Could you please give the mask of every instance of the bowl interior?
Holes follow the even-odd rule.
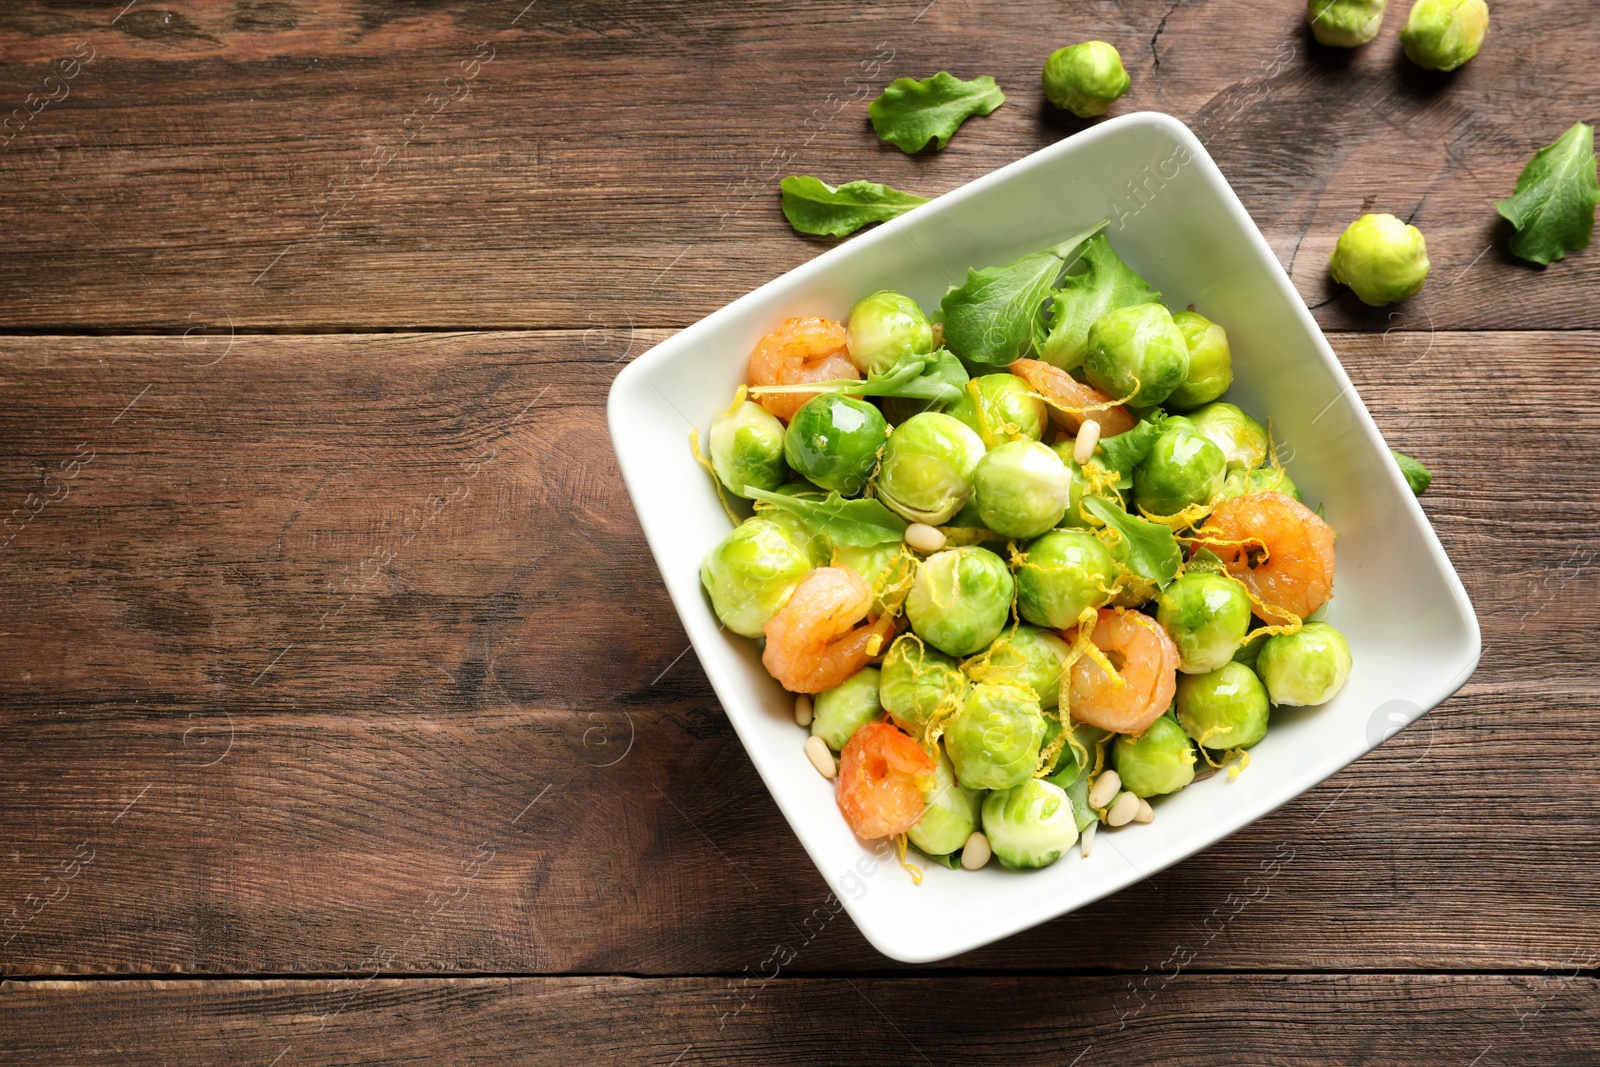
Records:
[[[1114,119],[1019,161],[828,252],[690,327],[629,365],[613,386],[608,418],[622,471],[670,593],[704,667],[751,758],[798,837],[867,938],[886,955],[909,962],[943,959],[1068,912],[1194,853],[1315,785],[1448,696],[1470,676],[1480,650],[1477,625],[1465,592],[1349,380],[1271,251],[1198,141],[1167,115],[1137,114]],[[927,870],[919,887],[888,856],[853,837],[833,803],[833,786],[815,773],[801,750],[805,735],[792,721],[792,699],[764,672],[752,642],[723,631],[698,586],[699,561],[730,529],[709,480],[687,447],[690,428],[704,429],[744,379],[746,358],[757,339],[788,315],[822,315],[842,320],[858,297],[879,288],[898,288],[931,309],[968,268],[994,265],[1060,240],[1106,217],[1115,250],[1177,309],[1190,304],[1226,328],[1232,345],[1236,383],[1226,397],[1272,427],[1282,459],[1311,507],[1320,506],[1338,533],[1336,592],[1328,617],[1350,641],[1355,666],[1338,698],[1317,709],[1274,711],[1271,730],[1241,777],[1216,776],[1156,802],[1156,822],[1099,835],[1089,861],[1074,849],[1057,864],[1037,872]]]

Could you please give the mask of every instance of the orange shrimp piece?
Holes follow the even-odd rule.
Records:
[[[1265,492],[1229,499],[1218,506],[1199,530],[1198,543],[1211,549],[1259,600],[1255,612],[1269,624],[1280,625],[1307,617],[1331,598],[1335,564],[1335,531],[1322,519],[1294,498],[1275,492]]]
[[[862,374],[849,357],[847,331],[842,324],[819,317],[798,317],[785,320],[778,329],[764,336],[757,344],[750,357],[748,370],[749,386],[789,385],[843,379],[860,379]],[[816,393],[792,393],[762,396],[758,402],[772,414],[787,421]]]
[[[816,693],[840,685],[886,648],[895,631],[893,618],[884,617],[864,626],[856,626],[866,617],[874,599],[871,586],[855,572],[845,567],[818,567],[804,575],[786,604],[767,624],[765,631],[767,643],[761,659],[770,674],[792,693]]]
[[[1069,691],[1071,718],[1115,733],[1140,734],[1167,710],[1174,698],[1180,653],[1160,623],[1140,613],[1119,608],[1101,608],[1090,639],[1118,671],[1123,683],[1121,687],[1091,656],[1080,657],[1072,667]]]
[[[902,731],[887,723],[873,722],[859,728],[842,750],[836,801],[852,830],[861,838],[872,839],[900,834],[914,827],[924,812],[923,789],[929,785],[936,767],[934,759]]]
[[[1039,360],[1021,359],[1013,362],[1008,369],[1028,382],[1046,401],[1051,420],[1058,428],[1075,435],[1086,421],[1094,421],[1100,424],[1102,438],[1116,435],[1132,429],[1136,421],[1126,408],[1119,405],[1092,411],[1083,410],[1110,403],[1113,398],[1108,397],[1054,366]]]

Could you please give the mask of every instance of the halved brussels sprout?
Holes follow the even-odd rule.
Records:
[[[716,416],[712,423],[708,437],[710,461],[718,478],[730,493],[744,498],[746,486],[772,492],[783,485],[788,476],[784,458],[785,429],[781,421],[754,402],[745,401]]]
[[[999,556],[981,547],[966,546],[943,550],[922,560],[905,606],[906,616],[914,632],[934,647],[952,656],[967,656],[982,650],[999,635],[1007,620],[1015,587],[1011,574]]]
[[[891,290],[881,290],[856,302],[850,313],[847,326],[849,355],[856,367],[866,374],[882,373],[906,355],[924,355],[933,351],[933,333],[931,324],[920,306],[908,296]]]
[[[766,624],[787,602],[801,578],[814,567],[810,556],[781,526],[757,516],[741,524],[708,553],[701,564],[700,577],[719,619],[729,630],[746,637],[763,637]]]
[[[1166,308],[1156,302],[1116,309],[1099,318],[1090,329],[1084,369],[1090,384],[1106,395],[1135,408],[1149,408],[1160,404],[1187,376],[1189,359],[1187,342]]]
[[[1179,425],[1164,430],[1154,443],[1148,456],[1135,469],[1133,477],[1134,500],[1137,507],[1153,515],[1173,515],[1192,505],[1208,503],[1222,492],[1226,473],[1226,458],[1219,447],[1189,426]]]
[[[1229,662],[1208,673],[1182,676],[1178,679],[1176,719],[1186,734],[1198,744],[1213,750],[1248,748],[1259,742],[1267,732],[1269,717],[1269,703],[1266,689],[1253,671],[1242,663]]]
[[[1352,668],[1352,658],[1347,642],[1340,632],[1326,622],[1306,623],[1298,632],[1271,636],[1262,647],[1257,660],[1256,669],[1273,704],[1283,706],[1319,705],[1329,700],[1342,688]]]
[[[1005,869],[1032,869],[1045,867],[1056,861],[1078,838],[1078,829],[1071,800],[1060,787],[1039,779],[1030,779],[1009,789],[992,793],[982,803],[982,818],[984,831],[994,855]]]
[[[1045,404],[1034,389],[1021,377],[1008,373],[993,373],[972,378],[962,392],[962,396],[944,409],[945,413],[961,421],[978,434],[988,449],[1020,437],[1039,441],[1048,423]]]
[[[1007,681],[1027,687],[1038,697],[1041,707],[1046,709],[1058,706],[1064,664],[1071,647],[1056,634],[1043,628],[1020,624],[1007,629],[984,651],[960,664],[963,672],[975,682],[992,681]]]
[[[1175,792],[1192,782],[1195,772],[1196,753],[1190,739],[1172,715],[1168,713],[1157,719],[1140,735],[1120,735],[1112,747],[1113,764],[1121,779],[1123,788],[1142,798]]]
[[[1248,632],[1252,611],[1250,599],[1241,583],[1226,575],[1202,571],[1191,571],[1171,582],[1158,596],[1157,618],[1177,646],[1180,656],[1180,670],[1187,674],[1199,674],[1216,670],[1231,659]]]
[[[879,701],[880,670],[870,666],[862,669],[835,688],[822,691],[814,697],[814,715],[810,730],[812,736],[821,737],[834,752],[840,751],[860,727],[881,717],[883,710]]]
[[[1166,397],[1165,406],[1174,411],[1186,411],[1214,401],[1224,393],[1232,383],[1231,351],[1226,334],[1221,326],[1193,311],[1173,312],[1172,319],[1186,340],[1189,356],[1186,378]]]
[[[1020,440],[1003,443],[991,449],[978,463],[973,474],[974,496],[980,518],[993,531],[1009,538],[1034,538],[1051,529],[1061,521],[1071,501],[1073,478],[1054,450],[1034,440]]]
[[[910,843],[929,856],[945,856],[960,850],[979,825],[984,794],[980,791],[970,790],[957,783],[951,761],[941,747],[933,783],[923,794],[924,810],[920,820],[908,832]]]
[[[926,724],[936,715],[951,715],[963,708],[968,681],[954,659],[929,646],[915,634],[903,634],[892,643],[881,664],[879,700],[882,706],[898,726],[915,738],[921,738]]]
[[[1023,619],[1038,626],[1060,629],[1073,625],[1085,608],[1099,608],[1110,602],[1117,589],[1119,568],[1111,552],[1093,534],[1078,530],[1057,530],[1045,534],[1029,544],[1016,571],[1019,612]]]
[[[1222,450],[1230,471],[1255,468],[1266,462],[1270,449],[1270,439],[1265,429],[1255,420],[1231,403],[1215,402],[1203,406],[1187,415],[1195,430],[1210,440]]]
[[[1006,789],[1030,779],[1035,769],[1044,731],[1044,721],[1037,699],[1029,688],[1003,682],[985,682],[970,686],[962,711],[946,729],[943,739],[959,781],[968,789]]]
[[[883,452],[876,480],[877,498],[907,521],[938,525],[953,517],[973,494],[972,474],[986,447],[975,431],[946,413],[928,412],[913,416],[894,429]]]
[[[888,425],[881,412],[866,400],[825,392],[810,399],[794,415],[785,434],[784,450],[789,466],[816,485],[849,496],[857,495],[865,486],[876,464],[879,450],[884,446],[889,433]]]

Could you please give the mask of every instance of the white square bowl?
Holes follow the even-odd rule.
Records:
[[[1465,591],[1338,360],[1255,225],[1193,133],[1169,115],[1142,113],[1118,117],[1017,161],[831,250],[709,316],[636,359],[620,373],[609,394],[608,421],[620,467],[665,582],[700,661],[759,773],[807,852],[868,940],[884,954],[907,963],[945,959],[1065,914],[1194,854],[1315,786],[1451,695],[1473,672],[1481,651],[1478,625]],[[852,834],[834,804],[833,785],[818,775],[805,757],[790,698],[763,669],[753,642],[722,630],[697,581],[700,560],[730,529],[706,472],[695,463],[686,440],[692,425],[705,429],[745,377],[748,354],[757,340],[789,315],[822,315],[843,321],[856,298],[881,288],[897,288],[931,309],[968,268],[999,264],[1061,240],[1106,217],[1112,246],[1176,308],[1192,304],[1227,329],[1237,378],[1227,397],[1272,426],[1290,471],[1310,506],[1321,505],[1338,534],[1336,592],[1328,617],[1349,639],[1355,667],[1341,694],[1321,708],[1275,710],[1270,732],[1236,781],[1220,774],[1156,802],[1157,821],[1099,835],[1088,861],[1075,848],[1048,869],[1032,872],[927,870],[921,886]]]

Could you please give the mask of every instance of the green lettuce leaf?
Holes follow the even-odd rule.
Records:
[[[1167,527],[1129,514],[1113,503],[1101,497],[1085,496],[1082,502],[1083,507],[1121,535],[1112,551],[1122,564],[1134,573],[1164,586],[1176,576],[1182,561],[1182,553],[1172,531]]]
[[[1048,331],[1042,318],[1035,322],[1034,347],[1039,359],[1065,370],[1071,370],[1082,364],[1086,354],[1088,333],[1094,322],[1106,313],[1124,307],[1160,301],[1160,294],[1150,289],[1147,282],[1122,261],[1102,233],[1094,237],[1083,248],[1079,262],[1085,269],[1065,277],[1051,302]]]
[[[941,72],[920,82],[907,78],[895,79],[868,108],[869,117],[880,138],[911,154],[920,151],[931,141],[936,149],[942,149],[967,117],[990,114],[1006,100],[992,77],[984,76],[966,82],[946,72]]]
[[[1510,243],[1510,250],[1519,257],[1542,266],[1563,258],[1567,251],[1587,247],[1591,240],[1596,206],[1600,203],[1600,186],[1597,182],[1593,127],[1580,122],[1568,129],[1556,142],[1537,151],[1523,170],[1510,197],[1496,202],[1497,211],[1517,229]]]
[[[1158,411],[1143,419],[1130,430],[1101,440],[1092,462],[1105,469],[1119,473],[1117,488],[1125,490],[1131,488],[1133,469],[1148,456],[1156,440],[1165,429],[1166,416]]]
[[[1431,471],[1419,461],[1407,455],[1391,449],[1391,453],[1402,472],[1412,492],[1417,496],[1423,495],[1431,484],[1433,476]]]
[[[789,496],[746,487],[744,495],[794,514],[800,518],[814,531],[828,538],[836,545],[869,547],[902,540],[907,524],[876,499],[844,499],[836,491],[821,500]]]
[[[865,379],[839,379],[791,385],[751,387],[748,392],[753,397],[790,393],[839,393],[854,396],[894,397],[927,400],[947,405],[959,398],[970,377],[954,354],[943,348],[929,354],[903,356],[883,372],[871,374]]]
[[[1005,366],[1026,353],[1031,346],[1035,322],[1064,267],[1070,263],[1083,244],[1103,229],[1108,220],[1103,221],[1051,249],[1030,253],[1006,265],[969,271],[965,283],[948,291],[941,302],[945,343],[959,356],[972,362]]]
[[[890,220],[928,201],[923,197],[893,189],[883,184],[864,180],[851,181],[835,188],[812,176],[786,176],[780,183],[783,212],[793,228],[800,233],[827,236],[845,236],[869,224]]]

